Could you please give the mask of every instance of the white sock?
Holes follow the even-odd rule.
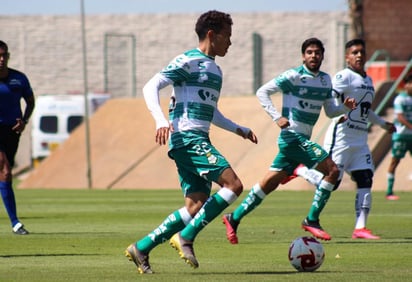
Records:
[[[231,190],[225,187],[223,187],[216,193],[221,197],[229,204],[233,203],[237,198],[237,195]]]
[[[266,195],[257,182],[252,188],[253,192],[261,199],[263,200],[266,196]]]
[[[192,218],[187,209],[185,208],[187,207],[181,207],[183,208],[179,209],[179,213],[181,217],[181,218],[185,225],[187,225],[190,221]]]
[[[358,188],[357,190],[357,194],[356,198],[355,207],[357,214],[355,229],[359,229],[367,227],[366,226],[367,220],[370,208],[371,208],[371,188]]]
[[[298,168],[297,167],[296,173],[307,181],[316,186],[320,186],[319,185],[322,180],[324,176],[323,174],[315,169],[309,169],[305,166],[303,166]]]

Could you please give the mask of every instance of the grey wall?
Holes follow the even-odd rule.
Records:
[[[252,34],[257,31],[263,39],[264,82],[285,69],[300,64],[300,45],[304,39],[315,36],[321,39],[327,48],[323,69],[329,72],[334,72],[342,66],[342,28],[338,23],[346,20],[346,12],[326,12],[321,13],[255,13],[233,14],[234,24],[233,28],[232,45],[226,57],[217,59],[225,74],[224,87],[224,95],[236,95],[251,94],[253,89],[252,56]],[[8,42],[12,54],[10,66],[20,69],[28,74],[36,94],[74,92],[83,90],[81,27],[80,16],[12,16],[0,18],[0,38]],[[176,55],[183,51],[197,46],[197,38],[194,31],[194,25],[198,14],[137,14],[133,15],[91,15],[86,18],[87,52],[90,90],[102,90],[104,86],[104,37],[106,33],[127,34],[136,36],[136,63],[137,95],[141,95],[141,88],[150,77],[164,66]],[[119,48],[118,52],[129,53],[127,49]]]

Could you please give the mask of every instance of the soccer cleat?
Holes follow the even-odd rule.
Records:
[[[392,194],[391,195],[387,195],[384,197],[388,200],[399,200],[399,196]]]
[[[23,224],[19,222],[19,223],[16,224],[12,229],[13,233],[17,235],[28,235],[29,233],[29,231],[25,229]]]
[[[194,268],[198,268],[199,264],[195,256],[193,246],[193,241],[189,241],[182,238],[179,232],[172,236],[169,243],[172,247],[178,251],[180,257],[185,260],[185,262]]]
[[[326,241],[331,240],[331,236],[326,232],[323,230],[319,223],[319,221],[310,221],[306,218],[305,218],[302,223],[302,229],[309,232],[315,237],[319,239],[326,240]]]
[[[129,261],[133,261],[136,264],[138,272],[141,274],[150,274],[154,273],[151,268],[149,261],[149,257],[148,254],[143,253],[137,249],[136,245],[134,243],[130,245],[129,245],[127,249],[125,251],[125,256],[128,257]]]
[[[361,229],[356,229],[354,230],[352,235],[352,239],[364,239],[379,240],[380,238],[381,237],[372,234],[372,231],[366,228],[359,228]]]
[[[238,226],[239,223],[234,221],[233,218],[233,214],[231,213],[227,214],[224,214],[222,218],[223,222],[224,225],[225,223],[226,229],[226,234],[227,238],[231,244],[238,244],[237,230]]]

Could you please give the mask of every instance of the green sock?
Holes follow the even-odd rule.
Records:
[[[320,184],[316,189],[312,204],[307,217],[309,221],[318,221],[321,212],[325,206],[331,194],[334,185],[322,180]]]
[[[387,190],[386,194],[388,195],[392,195],[393,193],[393,189],[394,181],[395,179],[394,174],[390,173],[388,173],[387,177],[387,181],[388,187],[387,185]]]
[[[266,195],[265,194],[261,189],[259,185],[257,184],[252,187],[252,188],[246,197],[242,202],[235,210],[233,213],[233,220],[237,222],[240,222],[242,218],[255,209],[262,202]]]
[[[186,227],[181,231],[181,235],[185,240],[193,241],[197,235],[203,228],[223,211],[229,204],[229,203],[224,200],[217,192],[207,200],[203,206]]]
[[[163,243],[169,239],[176,233],[183,229],[186,226],[182,217],[180,213],[180,210],[176,210],[165,219],[161,225],[160,225],[150,233],[136,243],[137,248],[141,251],[145,253],[149,253],[153,248],[162,243]]]

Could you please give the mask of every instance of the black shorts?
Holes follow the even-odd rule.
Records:
[[[12,130],[12,126],[2,125],[0,125],[0,151],[4,152],[5,153],[11,168],[14,166],[14,159],[18,148],[20,136],[20,134]]]

